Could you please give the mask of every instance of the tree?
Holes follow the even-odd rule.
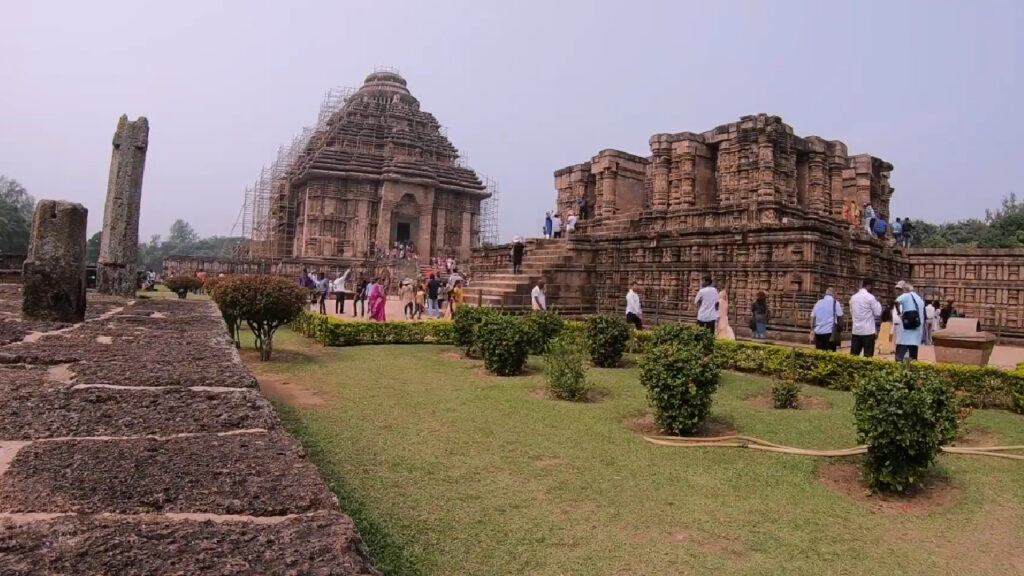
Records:
[[[15,180],[0,176],[0,252],[15,254],[27,254],[35,200],[20,183]]]
[[[986,211],[985,220],[973,219],[945,223],[937,225],[921,221],[914,221],[913,245],[929,248],[948,247],[969,247],[1002,248],[1024,247],[1024,202],[1018,201],[1016,195],[1012,193],[1002,200],[1000,208],[994,211]]]
[[[245,321],[255,337],[255,346],[260,352],[260,359],[265,361],[271,358],[274,334],[279,327],[295,319],[306,307],[308,292],[287,278],[275,276],[241,275],[228,277],[218,282],[211,295],[226,319],[237,321]]]
[[[87,264],[92,265],[96,265],[98,262],[98,257],[100,252],[100,248],[102,235],[102,231],[96,233],[88,239],[87,246],[87,257],[86,255]]]
[[[171,225],[169,235],[167,242],[178,248],[197,242],[200,239],[198,235],[189,223],[179,218]]]

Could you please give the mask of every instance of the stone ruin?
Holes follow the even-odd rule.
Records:
[[[85,318],[86,306],[86,243],[87,209],[80,204],[53,200],[40,200],[36,205],[33,217],[28,256],[23,264],[22,281],[22,314],[26,319],[55,321],[69,323],[80,322]]]
[[[261,257],[364,261],[373,257],[377,249],[387,250],[396,242],[412,242],[421,257],[432,256],[439,250],[450,249],[452,255],[467,261],[480,233],[480,203],[489,196],[476,172],[461,165],[459,155],[432,114],[421,110],[419,101],[408,90],[406,80],[395,72],[381,71],[370,74],[360,88],[310,138],[303,150],[286,168],[284,175],[272,181],[267,240],[251,245],[252,255]]]
[[[760,290],[767,294],[773,329],[802,334],[808,329],[810,309],[827,287],[834,287],[841,298],[848,299],[866,276],[883,286],[911,276],[907,256],[843,218],[844,207],[869,202],[886,218],[889,214],[891,164],[869,155],[849,155],[844,143],[814,136],[799,137],[779,117],[759,114],[701,133],[656,134],[650,138],[651,155],[642,157],[615,150],[602,150],[592,160],[555,171],[556,206],[563,219],[583,200],[584,212],[572,239],[530,242],[524,275],[511,277],[507,246],[476,249],[471,265],[473,273],[485,279],[473,283],[469,296],[482,303],[510,307],[526,307],[531,283],[541,275],[549,282],[549,304],[571,313],[621,312],[630,279],[639,281],[647,317],[662,320],[694,320],[697,311],[692,301],[705,275],[711,275],[720,289],[729,291],[733,327],[744,332],[751,304]]]
[[[125,114],[120,118],[113,140],[113,146],[97,272],[97,289],[100,293],[130,297],[134,296],[137,284],[137,262],[139,220],[143,176],[148,145],[149,124],[145,116],[130,122]]]

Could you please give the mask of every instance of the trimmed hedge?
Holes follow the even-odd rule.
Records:
[[[613,367],[618,365],[630,341],[632,330],[622,317],[615,315],[606,314],[589,317],[585,323],[585,339],[591,360],[594,365],[600,367]]]
[[[459,306],[456,311],[452,322],[453,330],[453,344],[465,349],[467,356],[477,357],[480,355],[476,336],[477,328],[485,321],[500,315],[500,310],[488,307],[464,306]]]
[[[713,335],[704,329],[676,325],[656,328],[651,344],[640,358],[640,383],[645,387],[657,421],[661,428],[674,435],[688,435],[697,433],[702,423],[709,415],[713,400],[713,394],[717,390],[720,370],[715,361]]]
[[[294,331],[316,340],[326,346],[347,346],[385,344],[454,344],[452,321],[441,320],[418,322],[393,322],[341,321],[317,314],[306,312],[299,316],[292,324]]]
[[[716,341],[714,357],[721,369],[792,379],[797,382],[840,390],[852,390],[863,379],[893,364],[887,360],[857,357],[846,354],[757,343]],[[343,322],[307,312],[292,323],[295,330],[328,346],[347,346],[367,344],[388,344],[421,343],[454,344],[451,321],[399,322],[378,323],[366,322]],[[997,368],[943,364],[911,363],[911,369],[933,373],[955,390],[962,392],[966,403],[975,408],[1010,408],[1024,415],[1024,369],[1010,371]],[[627,350],[632,353],[642,353],[650,344],[653,333],[633,331]],[[566,321],[563,335],[582,336],[586,333],[584,322]]]
[[[865,466],[866,477],[872,489],[878,491],[903,493],[924,483],[928,469],[943,446],[956,437],[959,404],[954,392],[933,373],[905,369],[896,364],[882,371],[872,372],[854,392],[854,411],[858,432],[858,438],[869,446]]]
[[[530,339],[529,346],[531,354],[540,355],[545,353],[550,343],[562,333],[566,322],[556,312],[540,311],[533,311],[523,317],[530,332]]]
[[[525,366],[528,358],[531,332],[524,319],[520,316],[504,315],[499,315],[493,318],[488,318],[477,327],[475,331],[476,337],[479,341],[478,346],[484,360],[485,368],[488,372],[500,376],[512,376],[520,374]]]

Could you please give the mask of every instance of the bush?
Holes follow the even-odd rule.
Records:
[[[585,352],[583,344],[578,338],[564,336],[553,339],[548,346],[545,358],[545,376],[551,395],[559,399],[575,401],[584,399],[589,391],[585,363]]]
[[[452,322],[454,344],[465,349],[467,356],[479,356],[479,351],[477,347],[476,329],[483,321],[496,317],[502,313],[496,308],[462,305],[457,308]]]
[[[256,347],[260,352],[260,360],[270,360],[273,346],[273,336],[278,328],[298,317],[306,308],[307,291],[296,285],[291,279],[275,276],[242,275],[223,279],[217,286],[212,296],[225,318],[230,317],[246,323],[255,336]]]
[[[164,285],[171,291],[176,293],[180,298],[184,299],[188,292],[197,290],[203,287],[203,283],[196,276],[182,275],[167,278],[163,281]]]
[[[640,360],[640,382],[647,390],[658,424],[671,434],[684,435],[696,433],[710,412],[714,393],[718,386],[719,369],[713,354],[713,337],[706,331],[695,328],[670,326],[657,328],[647,349]]]
[[[476,334],[479,341],[478,345],[483,357],[486,370],[493,374],[501,376],[512,376],[521,373],[528,357],[530,333],[525,321],[522,317],[506,315],[499,315],[492,318],[488,318],[477,327]]]
[[[772,386],[773,404],[775,409],[796,409],[799,405],[799,397],[800,389],[798,384],[790,379],[783,379],[774,381]]]
[[[854,412],[860,441],[867,443],[866,476],[872,490],[902,493],[922,484],[927,470],[944,444],[952,441],[956,437],[959,407],[952,389],[933,373],[908,369],[894,365],[885,370],[873,372],[854,391]]]
[[[618,364],[630,340],[631,331],[629,326],[620,316],[606,315],[596,315],[588,318],[585,323],[585,331],[587,347],[591,360],[595,366],[604,367],[613,367]]]
[[[562,333],[565,323],[561,316],[554,312],[540,311],[534,311],[524,317],[530,332],[530,342],[529,349],[531,354],[545,354],[549,344]]]

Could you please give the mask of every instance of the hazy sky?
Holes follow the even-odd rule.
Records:
[[[500,183],[501,238],[538,232],[542,213],[554,203],[553,171],[612,147],[647,156],[652,132],[703,131],[759,111],[779,115],[799,133],[846,141],[851,153],[871,153],[893,163],[894,213],[940,221],[981,215],[1017,186],[1024,149],[1024,75],[1018,64],[1024,54],[1024,2],[841,2],[753,1],[585,2],[293,1],[283,2],[61,2],[0,0],[0,173],[21,181],[35,197],[75,200],[90,208],[90,232],[100,229],[113,132],[119,115],[148,116],[151,128],[142,202],[141,235],[164,234],[174,218],[185,218],[203,235],[231,233],[243,202],[244,189],[274,157],[279,146],[315,120],[324,92],[335,86],[357,86],[379,64],[398,68],[425,110],[434,113],[473,167]]]

